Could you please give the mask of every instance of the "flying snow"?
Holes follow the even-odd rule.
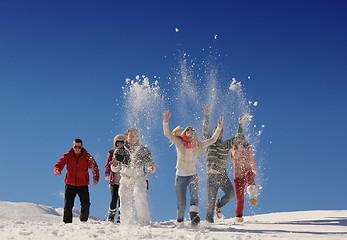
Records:
[[[243,90],[240,88],[242,87],[241,82],[237,82],[235,78],[232,78],[232,81],[229,87],[230,90],[233,91],[239,91]]]

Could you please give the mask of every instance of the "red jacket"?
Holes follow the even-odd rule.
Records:
[[[98,165],[90,154],[83,148],[80,155],[78,156],[75,155],[72,147],[69,152],[65,153],[60,159],[54,166],[54,174],[58,171],[62,172],[62,171],[66,164],[66,169],[65,184],[76,186],[84,186],[89,185],[89,175],[88,168],[92,170],[93,178],[94,181],[99,181],[99,172]]]

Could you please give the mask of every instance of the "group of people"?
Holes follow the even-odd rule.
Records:
[[[206,164],[207,168],[207,198],[206,221],[210,223],[214,223],[214,213],[218,219],[222,217],[221,209],[236,196],[236,207],[234,223],[243,223],[244,194],[246,185],[251,204],[255,206],[259,188],[255,185],[256,167],[251,145],[247,141],[243,133],[242,123],[247,117],[246,113],[238,119],[238,129],[236,134],[233,138],[223,141],[223,117],[219,118],[218,122],[211,135],[209,131],[209,120],[211,109],[205,104],[203,108],[204,113],[203,130],[204,139],[200,141],[194,128],[188,125],[182,132],[179,126],[170,131],[169,120],[172,115],[169,110],[163,112],[163,133],[176,147],[177,156],[175,186],[177,201],[177,212],[176,221],[178,226],[184,224],[184,218],[187,201],[187,193],[188,187],[190,199],[189,208],[190,222],[192,226],[197,226],[200,221],[198,202],[198,176],[196,170],[198,155],[201,151],[206,150],[207,154]],[[147,196],[148,183],[147,174],[153,174],[156,170],[150,150],[139,142],[139,131],[135,128],[129,128],[125,135],[119,134],[114,137],[114,146],[108,153],[105,166],[105,178],[108,182],[111,194],[111,200],[108,211],[108,221],[126,224],[135,223],[133,211],[133,201],[137,215],[137,223],[143,226],[150,224],[150,212],[148,207]],[[97,163],[84,147],[81,139],[75,139],[69,152],[65,153],[54,166],[54,173],[60,177],[66,164],[64,208],[63,222],[72,223],[72,211],[76,195],[80,197],[81,206],[80,221],[87,221],[89,216],[90,201],[89,194],[89,168],[92,172],[94,185],[98,183],[100,176]],[[233,164],[234,188],[227,174],[227,160],[229,155]],[[217,200],[217,193],[220,188],[225,194]]]

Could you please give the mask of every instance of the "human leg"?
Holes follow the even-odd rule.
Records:
[[[191,176],[190,177],[189,190],[190,188],[190,209],[191,225],[194,226],[198,225],[199,221],[200,223],[200,218],[198,214],[199,211],[198,206],[198,177],[196,173],[195,175]]]
[[[246,172],[246,180],[248,185],[247,190],[248,196],[249,194],[250,204],[252,205],[256,205],[257,203],[257,198],[259,189],[258,188],[255,184],[255,178],[256,176],[254,172],[250,170]]]
[[[177,222],[183,222],[184,218],[184,213],[186,206],[186,197],[188,182],[187,177],[180,176],[176,176],[175,184],[175,188],[177,200]]]
[[[235,216],[237,217],[241,217],[243,216],[244,200],[244,191],[246,183],[246,182],[245,178],[241,178],[235,178],[234,181],[235,190],[236,198],[236,205]]]
[[[217,178],[216,174],[207,174],[207,198],[206,217],[206,221],[212,223],[214,222],[214,213],[216,198],[218,190],[217,179],[215,178]]]
[[[72,211],[74,205],[74,201],[76,196],[76,187],[69,185],[65,185],[65,190],[64,203],[64,207],[63,222],[66,223],[72,223],[73,216]]]
[[[133,185],[129,185],[121,184],[119,188],[120,204],[120,210],[122,213],[122,224],[130,224],[134,222],[133,215],[132,203],[133,195]]]
[[[109,208],[112,209],[116,209],[117,207],[117,201],[119,196],[118,191],[118,187],[119,189],[118,185],[114,184],[113,184],[108,187],[110,187],[111,199],[110,205]]]
[[[90,197],[89,190],[88,186],[81,186],[77,187],[78,191],[77,192],[80,199],[81,208],[80,219],[82,221],[87,221],[89,217],[90,207],[91,203],[90,202]]]
[[[115,184],[115,190],[116,200],[117,198],[116,203],[116,205],[118,209],[118,214],[116,222],[119,223],[120,223],[120,203],[119,190],[119,186],[121,185]]]
[[[218,208],[222,208],[224,206],[234,198],[235,194],[233,186],[229,178],[226,173],[222,175],[220,175],[220,187],[224,194],[217,202],[216,204]]]
[[[150,223],[150,214],[147,199],[147,185],[145,180],[141,179],[135,182],[134,191],[134,196],[135,206],[138,218],[138,221],[140,225],[149,225]]]
[[[255,185],[255,179],[256,175],[252,170],[248,170],[246,173],[246,180],[248,185]]]
[[[116,195],[118,195],[117,191],[115,187],[116,186],[118,186],[114,184],[110,184],[109,186],[111,195],[111,200],[110,205],[108,211],[108,221],[113,222],[114,222],[115,217],[116,213],[117,200]]]

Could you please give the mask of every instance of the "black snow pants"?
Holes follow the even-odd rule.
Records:
[[[72,210],[73,208],[76,195],[78,195],[80,200],[81,210],[80,217],[80,221],[87,221],[89,216],[90,202],[89,190],[88,186],[79,186],[65,185],[65,192],[64,207],[64,211],[63,222],[66,223],[72,223],[73,213],[72,215]]]

